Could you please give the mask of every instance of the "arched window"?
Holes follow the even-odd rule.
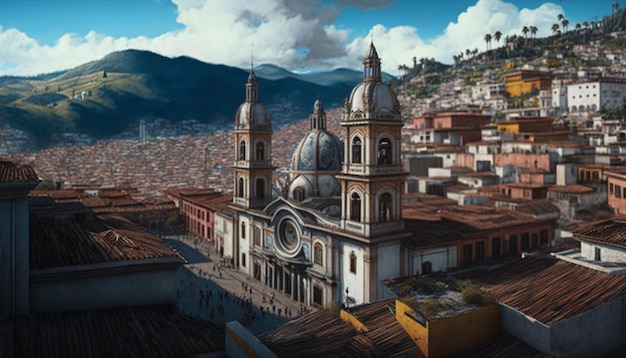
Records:
[[[314,263],[318,265],[323,266],[323,247],[319,242],[314,244]]]
[[[381,195],[379,202],[379,217],[380,221],[387,221],[391,220],[392,204],[392,198],[391,194],[387,193],[385,193]]]
[[[244,195],[244,180],[243,178],[239,178],[238,184],[238,188],[237,193],[239,197],[243,197]]]
[[[256,198],[259,199],[263,199],[265,196],[265,181],[263,178],[260,178],[256,179]]]
[[[246,146],[246,142],[243,140],[241,140],[239,144],[239,160],[245,160]]]
[[[379,143],[378,148],[378,152],[377,156],[378,160],[378,164],[391,164],[392,150],[392,146],[391,141],[387,138],[382,138]]]
[[[354,221],[361,221],[361,199],[358,193],[353,193],[351,196],[351,206],[350,219]]]
[[[304,188],[300,187],[296,187],[294,191],[294,199],[298,202],[299,202],[303,201],[305,197],[305,193]]]
[[[350,256],[350,260],[349,265],[350,263],[350,272],[356,274],[357,270],[357,258],[354,252],[351,252]]]
[[[264,160],[264,157],[265,147],[263,142],[257,142],[256,147],[256,160]]]
[[[361,156],[362,150],[362,143],[360,138],[359,137],[355,137],[352,142],[352,154],[351,163],[358,164],[362,162]]]

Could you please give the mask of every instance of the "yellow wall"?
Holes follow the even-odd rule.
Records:
[[[344,310],[340,310],[340,318],[346,322],[349,323],[354,326],[357,331],[362,332],[368,332],[368,329],[364,324],[351,314]]]
[[[551,86],[551,80],[543,78],[536,78],[534,79],[511,79],[505,83],[506,89],[510,97],[518,97],[525,93],[529,93],[543,89],[550,88]]]
[[[514,134],[518,134],[519,132],[519,124],[515,122],[510,122],[512,123],[497,123],[497,131],[500,132]]]
[[[412,318],[415,314],[413,310],[407,305],[396,299],[396,319],[412,339],[417,345],[421,352],[426,357],[428,357],[429,346],[428,343],[428,329]]]
[[[414,311],[404,303],[396,300],[396,318],[419,347],[420,351],[427,357],[449,357],[479,346],[486,343],[500,334],[501,326],[500,307],[496,304],[481,307],[459,315],[426,322],[426,328],[414,319]]]
[[[479,346],[488,342],[500,334],[501,328],[500,307],[496,303],[491,305],[480,307],[466,313],[442,319],[432,321],[428,323],[429,339],[429,344],[430,348],[429,357],[449,357]]]

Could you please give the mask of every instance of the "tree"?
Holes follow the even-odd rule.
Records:
[[[561,12],[557,17],[558,21],[561,21],[565,18],[563,14]]]
[[[556,35],[559,30],[559,25],[555,23],[551,26],[551,29],[553,33],[553,35]]]
[[[496,42],[499,44],[499,42],[502,36],[502,33],[500,31],[496,31],[493,36]]]
[[[524,26],[522,30],[522,34],[523,33],[525,38],[527,38],[527,36],[530,30],[528,26]]]
[[[538,30],[538,28],[536,26],[532,25],[531,27],[530,25],[530,30],[531,36],[532,38],[536,38],[536,34]]]
[[[575,25],[575,29],[578,33],[580,31],[582,27],[580,23],[576,23]]]
[[[567,19],[563,19],[561,22],[562,28],[563,26],[563,31],[564,33],[568,31],[567,30],[569,22]]]
[[[490,44],[492,40],[492,35],[488,33],[484,37],[484,39],[486,43],[486,49],[488,52],[490,48]]]

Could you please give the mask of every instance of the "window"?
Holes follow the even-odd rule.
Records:
[[[391,194],[387,193],[383,193],[385,194],[382,194],[379,203],[379,217],[380,221],[387,221],[391,220],[391,214],[392,198]]]
[[[256,198],[259,199],[263,199],[265,196],[265,181],[263,178],[260,178],[256,179]]]
[[[263,142],[258,142],[256,145],[256,159],[259,160],[264,160],[264,157],[265,147]]]
[[[246,267],[246,254],[244,253],[242,253],[242,258],[241,263],[243,267]]]
[[[538,235],[535,233],[533,234],[532,235],[532,249],[536,249],[539,245],[538,239]]]
[[[360,221],[361,219],[361,199],[358,193],[353,193],[351,197],[351,206],[350,219],[354,221]]]
[[[545,229],[540,231],[540,245],[542,246],[548,243],[548,230]]]
[[[390,140],[386,138],[384,138],[380,140],[378,147],[378,152],[377,156],[378,160],[378,164],[391,164],[391,157],[392,145]]]
[[[615,197],[620,198],[621,198],[622,190],[621,186],[617,185],[615,185],[615,189],[614,193]]]
[[[253,236],[253,244],[256,246],[260,246],[261,244],[261,231],[259,227],[254,227]]]
[[[513,255],[517,253],[518,249],[517,244],[518,239],[517,235],[512,235],[510,236],[509,237],[509,246],[508,250],[509,254]]]
[[[597,261],[601,261],[601,249],[599,247],[595,247],[597,248],[594,248],[594,260]]]
[[[244,239],[246,238],[246,226],[245,222],[241,222],[241,238]]]
[[[362,143],[360,138],[359,137],[355,137],[352,142],[352,160],[351,162],[355,164],[360,164],[362,161],[361,157],[362,147]]]
[[[313,288],[313,302],[315,305],[322,306],[323,302],[322,303],[323,289],[320,285],[316,284],[315,284]]]
[[[239,160],[245,160],[246,144],[247,143],[243,140],[241,140],[239,144]]]
[[[463,246],[463,264],[468,264],[472,263],[472,246],[471,244],[467,244]]]
[[[314,263],[317,265],[323,266],[323,246],[319,243],[315,243],[314,248]]]
[[[482,241],[475,243],[475,261],[477,262],[481,262],[484,260],[485,256],[485,243]]]
[[[244,195],[244,180],[243,178],[239,178],[238,187],[238,193],[237,193],[239,197],[243,197]]]
[[[294,191],[294,199],[298,202],[300,202],[304,200],[305,194],[304,188],[300,187],[297,187]]]
[[[350,272],[354,274],[356,274],[357,258],[354,252],[351,252],[350,257]]]
[[[615,184],[611,183],[609,185],[609,193],[612,194],[614,193],[614,185]]]
[[[529,237],[529,233],[523,233],[521,236],[521,247],[522,251],[528,251],[530,247]]]
[[[491,257],[500,257],[500,238],[498,237],[493,237],[495,238],[491,239]]]

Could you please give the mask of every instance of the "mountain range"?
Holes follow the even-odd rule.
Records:
[[[245,100],[245,85],[249,70],[222,65],[206,63],[189,57],[168,58],[148,51],[127,50],[112,53],[101,59],[68,70],[31,77],[20,77],[10,76],[0,77],[0,124],[25,131],[35,139],[35,148],[43,148],[53,144],[59,133],[80,133],[99,139],[105,139],[136,127],[140,119],[151,118],[162,118],[174,123],[189,119],[225,128],[231,127],[237,107]],[[353,87],[362,80],[362,72],[349,69],[341,69],[325,72],[298,74],[270,64],[264,64],[254,68],[260,87],[260,101],[267,106],[290,108],[289,114],[294,122],[306,117],[311,113],[313,103],[318,95],[328,108],[341,106]],[[394,78],[385,74],[386,81]]]

